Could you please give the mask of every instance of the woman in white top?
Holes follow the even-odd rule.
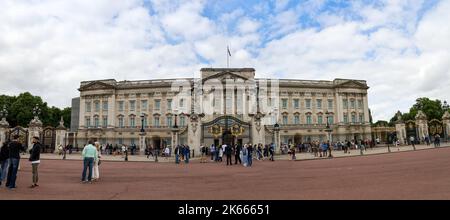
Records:
[[[95,158],[94,159],[93,176],[92,177],[94,181],[98,181],[99,177],[99,161],[101,157],[100,144],[99,142],[95,142],[95,146],[97,150],[97,157]]]
[[[168,159],[170,155],[170,150],[168,146],[166,146],[164,154],[165,154],[166,159]]]

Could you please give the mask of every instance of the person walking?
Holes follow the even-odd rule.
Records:
[[[292,160],[296,160],[296,154],[295,156],[296,152],[296,147],[295,149],[294,145],[292,145],[290,151],[292,157],[291,158]]]
[[[20,160],[20,152],[25,150],[24,146],[20,143],[18,135],[14,135],[13,140],[8,146],[9,146],[9,163],[7,179],[6,186],[7,188],[12,189],[16,188],[16,184],[17,174],[19,166]]]
[[[88,143],[89,144],[85,146],[82,152],[83,162],[83,169],[81,182],[85,183],[87,182],[92,183],[92,179],[93,167],[95,158],[97,158],[97,150],[93,145],[93,141],[89,139]],[[89,169],[89,174],[87,180],[86,177],[87,169]]]
[[[410,138],[411,146],[412,144],[414,151],[416,149],[415,146],[415,139],[412,135]]]
[[[5,142],[1,148],[0,151],[0,186],[1,186],[3,181],[6,180],[8,171],[9,161],[9,146],[8,148],[9,143],[7,142]]]
[[[269,150],[270,158],[271,161],[274,161],[274,155],[275,147],[274,143],[271,143]]]
[[[39,179],[38,173],[38,169],[40,162],[40,157],[41,145],[39,142],[39,137],[33,137],[32,140],[33,146],[29,153],[30,153],[29,161],[31,162],[32,168],[32,184],[30,187],[30,188],[34,188],[40,185],[37,184]]]
[[[99,169],[101,154],[100,144],[99,142],[95,142],[95,147],[97,151],[97,155],[94,159],[93,175],[92,176],[93,181],[98,181],[99,177]]]

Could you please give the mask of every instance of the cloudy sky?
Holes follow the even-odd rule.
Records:
[[[70,105],[71,98],[77,96],[80,81],[86,80],[112,78],[124,80],[187,77],[198,76],[200,67],[226,67],[226,45],[230,45],[232,54],[231,67],[255,67],[258,77],[292,78],[299,79],[324,79],[345,78],[366,79],[369,85],[369,104],[375,120],[383,119],[388,120],[399,109],[406,112],[417,97],[426,96],[450,101],[450,0],[327,1],[323,0],[309,1],[280,0],[276,1],[234,0],[186,1],[174,0],[0,0],[0,94],[16,95],[25,90],[41,96],[51,105],[65,107]]]

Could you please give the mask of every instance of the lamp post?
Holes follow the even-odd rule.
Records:
[[[450,129],[446,127],[448,126],[447,123],[444,122],[445,139],[445,141],[448,141],[449,137],[448,131]],[[443,106],[444,114],[449,111],[450,106],[449,105],[445,99]]]
[[[145,114],[143,113],[142,112],[140,118],[141,116],[141,128],[140,132],[143,133],[145,132],[144,125],[145,127],[144,122],[145,118]]]
[[[275,139],[274,137],[275,144],[275,148],[278,147],[278,148],[282,147],[280,145],[280,135],[279,137],[280,125],[278,123],[278,108],[276,107],[274,108],[275,114],[275,118],[274,131]],[[276,148],[275,150],[274,148],[274,153],[276,152]]]
[[[173,128],[176,128],[174,129],[178,128],[177,123],[178,109],[176,109],[178,108],[174,109],[174,112],[175,120]]]
[[[329,119],[330,114],[327,110],[326,113],[326,127],[325,131],[328,133],[329,149],[329,156],[327,157],[332,157],[331,151],[332,143],[332,130],[330,126]]]

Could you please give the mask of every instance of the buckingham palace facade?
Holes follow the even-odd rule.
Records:
[[[71,141],[81,147],[89,139],[95,139],[102,143],[131,145],[135,144],[142,152],[147,146],[157,147],[174,146],[180,144],[187,144],[197,152],[202,144],[206,146],[238,143],[266,144],[275,143],[277,148],[282,144],[315,141],[324,141],[330,138],[335,141],[371,139],[367,93],[368,87],[365,80],[335,79],[331,81],[317,80],[267,79],[255,78],[255,70],[251,68],[201,68],[200,78],[166,79],[135,81],[98,80],[80,82],[80,97],[73,100]]]

